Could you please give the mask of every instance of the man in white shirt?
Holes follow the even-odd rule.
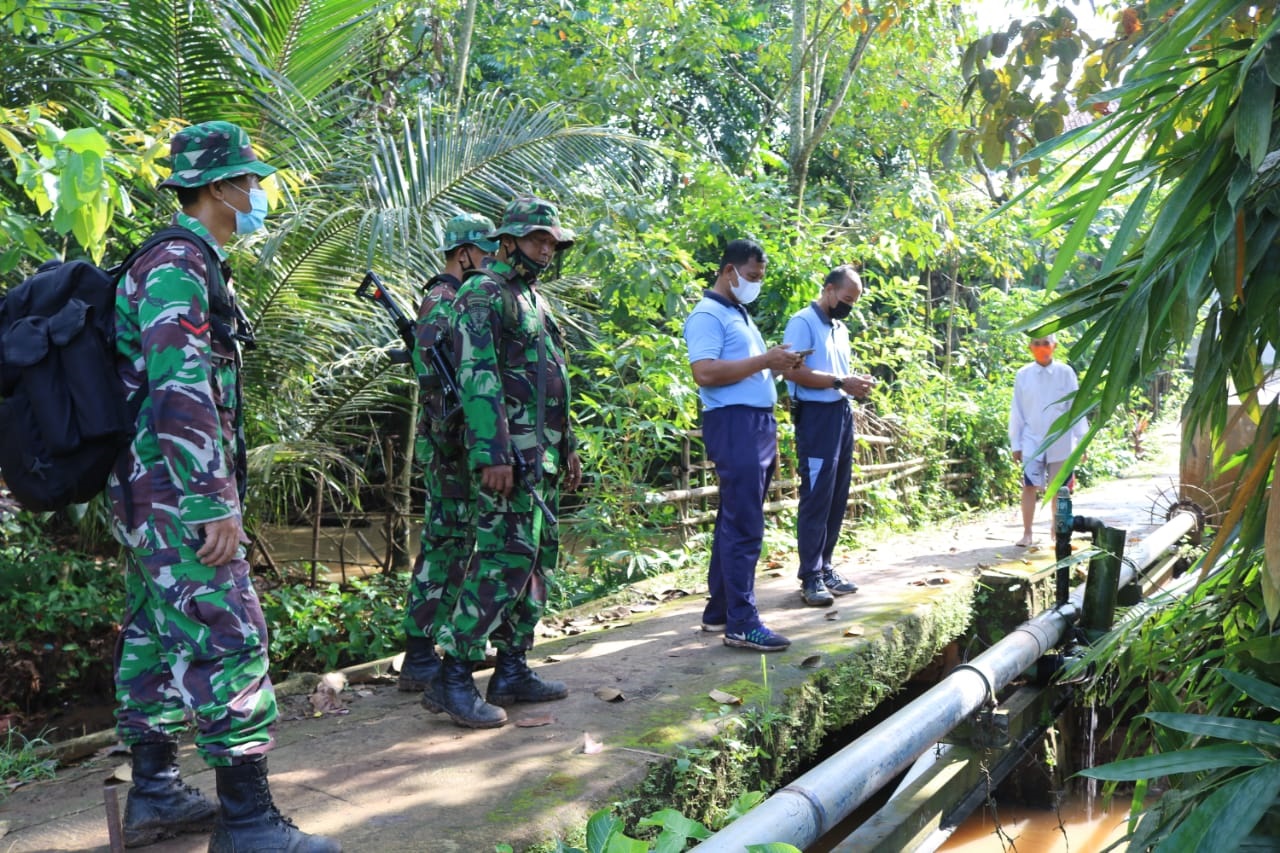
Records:
[[[1023,466],[1023,487],[1021,501],[1023,534],[1017,545],[1025,548],[1033,543],[1032,525],[1039,496],[1059,471],[1085,433],[1087,426],[1082,418],[1047,446],[1043,446],[1056,420],[1068,411],[1078,386],[1076,374],[1070,366],[1053,362],[1056,338],[1049,335],[1031,340],[1030,349],[1035,361],[1021,368],[1016,375],[1009,421],[1009,437],[1013,458]],[[1073,478],[1068,477],[1067,484],[1072,486]]]

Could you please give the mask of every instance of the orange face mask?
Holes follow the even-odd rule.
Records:
[[[1054,349],[1053,344],[1032,344],[1030,348],[1036,362],[1043,366],[1047,365],[1051,362]]]

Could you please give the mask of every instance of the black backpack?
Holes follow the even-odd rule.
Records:
[[[0,471],[12,496],[27,510],[47,511],[90,500],[103,491],[121,453],[133,438],[146,387],[129,402],[117,373],[116,333],[116,284],[139,255],[166,240],[184,239],[201,247],[215,288],[225,290],[219,258],[210,246],[191,230],[173,225],[153,235],[116,267],[105,270],[83,260],[46,262],[31,276],[0,298],[0,457]]]

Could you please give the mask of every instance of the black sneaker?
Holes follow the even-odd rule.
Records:
[[[818,574],[814,574],[806,578],[802,578],[802,586],[801,593],[802,599],[806,605],[817,607],[825,607],[831,605],[834,600],[832,595],[825,585],[822,577]]]
[[[840,596],[856,592],[859,588],[854,582],[844,579],[841,575],[830,568],[823,569],[822,578],[823,582],[827,590],[833,595]]]
[[[751,649],[766,652],[782,651],[788,648],[791,641],[787,638],[774,632],[764,626],[760,626],[743,632],[728,632],[724,635],[723,642],[726,646]]]

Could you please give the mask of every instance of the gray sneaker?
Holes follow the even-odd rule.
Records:
[[[801,597],[805,604],[809,606],[820,607],[830,606],[834,601],[832,594],[825,585],[821,575],[815,574],[802,579]]]
[[[845,579],[838,573],[828,567],[823,570],[822,575],[823,582],[827,590],[833,595],[840,596],[856,592],[858,587],[854,582]]]

